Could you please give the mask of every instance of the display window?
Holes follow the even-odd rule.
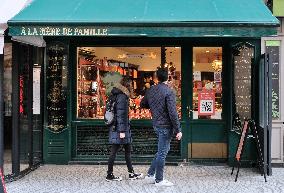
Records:
[[[161,67],[162,56],[165,56],[163,66],[169,69],[169,80],[167,83],[173,90],[176,95],[178,113],[181,117],[181,51],[180,47],[166,47],[165,49],[161,49],[161,47],[77,47],[77,118],[90,119],[103,119],[103,117],[105,110],[106,101],[114,85],[120,81],[122,77],[126,76],[132,81],[132,90],[130,99],[129,114],[130,119],[151,119],[151,113],[149,110],[140,108],[140,102],[147,90],[153,85],[157,84],[157,80],[155,76],[155,72],[159,66]],[[163,54],[160,53],[164,50]]]
[[[192,110],[193,114],[193,119],[222,119],[222,69],[223,65],[222,60],[222,47],[194,47],[193,50],[193,106]]]

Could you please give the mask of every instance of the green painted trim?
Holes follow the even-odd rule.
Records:
[[[94,26],[86,26],[82,25],[72,27],[63,25],[51,26],[31,26],[33,25],[13,26],[13,25],[9,27],[9,35],[14,36],[30,36],[28,35],[37,36],[100,36],[110,36],[114,37],[119,36],[142,37],[257,37],[268,36],[277,34],[277,29],[270,27],[253,27],[249,26],[245,27],[203,27],[170,27],[166,26],[162,27],[147,27],[143,26],[137,27],[128,27],[100,26],[102,27]]]
[[[67,164],[71,159],[71,125],[69,124],[70,119],[70,115],[67,110],[67,124],[66,128],[62,131],[58,133],[53,132],[48,129],[47,126],[47,114],[44,115],[44,127],[43,134],[44,132],[43,143],[43,157],[44,163],[49,164],[53,163],[56,164]],[[46,111],[47,107],[47,99],[46,101],[47,95],[47,78],[46,74],[47,62],[47,54],[45,53],[44,75],[44,86],[45,90],[44,103],[44,108]],[[68,40],[59,41],[66,45],[67,53],[68,51],[67,58],[68,62],[70,62],[69,53],[69,44],[70,44]],[[67,108],[68,110],[68,105],[70,102],[70,98],[71,97],[67,96]],[[53,41],[47,41],[47,44],[53,43]],[[67,85],[67,90],[69,87],[69,85]]]
[[[269,40],[265,41],[265,46],[273,46],[280,47],[281,43],[281,41],[279,40]]]

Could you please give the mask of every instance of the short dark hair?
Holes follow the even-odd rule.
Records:
[[[157,77],[159,82],[163,82],[168,80],[168,69],[166,68],[161,68],[161,67],[157,69],[156,74]]]

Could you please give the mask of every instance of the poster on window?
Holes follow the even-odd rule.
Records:
[[[200,71],[197,71],[193,72],[194,81],[201,81],[201,72]]]
[[[41,69],[39,68],[33,68],[33,114],[40,114],[40,89],[41,91],[40,86],[40,79]]]
[[[214,92],[206,91],[201,91],[203,92],[199,92],[198,97],[198,114],[199,116],[208,115],[215,115],[215,94]]]
[[[215,92],[218,93],[222,93],[222,86],[221,82],[216,82],[215,85]]]
[[[200,91],[200,89],[201,91],[203,87],[202,86],[202,81],[196,81],[195,84],[195,88]]]
[[[222,77],[221,72],[214,72],[214,81],[217,82],[221,82],[221,75]]]

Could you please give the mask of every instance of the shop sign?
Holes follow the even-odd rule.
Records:
[[[23,76],[20,76],[20,80],[19,85],[20,89],[19,96],[20,97],[19,100],[20,105],[19,106],[19,110],[20,114],[23,114],[24,112],[24,80]]]
[[[280,103],[279,99],[280,93],[279,86],[280,88],[279,77],[280,79],[279,72],[280,52],[280,41],[276,40],[277,41],[271,40],[273,41],[266,41],[266,53],[268,53],[270,57],[268,58],[271,60],[272,68],[272,119],[275,120],[279,119],[280,117]]]
[[[40,80],[41,68],[37,67],[34,67],[33,70],[33,114],[40,114],[40,97],[41,99],[40,90],[41,90],[40,87]]]
[[[214,92],[205,90],[206,91],[199,92],[198,97],[198,115],[214,115],[215,113],[215,94]]]
[[[245,27],[247,28],[239,27],[191,27],[156,27],[134,26],[93,26],[85,25],[85,26],[66,24],[48,25],[38,25],[21,25],[9,26],[9,35],[12,36],[120,36],[159,37],[208,37],[210,33],[210,37],[261,37],[266,36],[273,35],[277,34],[277,28],[257,27]]]
[[[107,36],[108,34],[108,29],[106,28],[83,27],[21,27],[20,35],[23,36]]]

